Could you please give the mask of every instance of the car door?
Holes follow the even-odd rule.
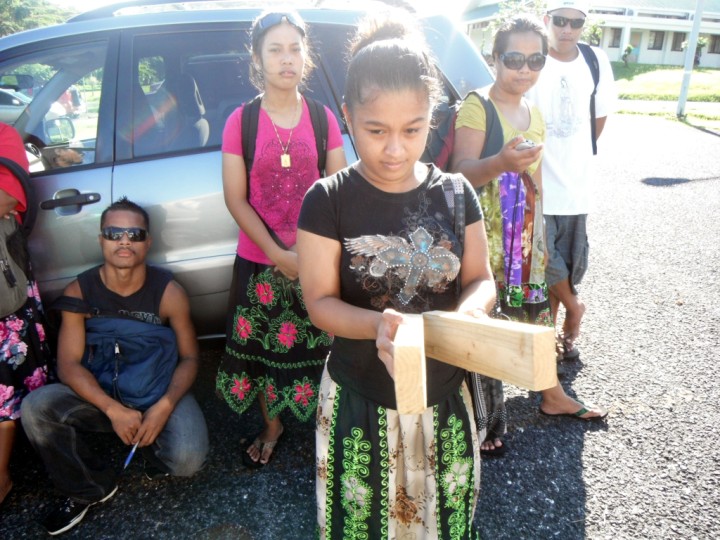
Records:
[[[216,334],[224,331],[227,301],[238,236],[238,227],[225,206],[223,195],[220,146],[225,119],[236,107],[256,93],[247,80],[247,55],[244,42],[246,34],[237,24],[214,26],[193,24],[191,28],[166,26],[127,30],[122,34],[116,145],[118,151],[111,192],[114,199],[125,196],[143,206],[149,213],[153,244],[149,254],[149,262],[168,268],[190,296],[192,314],[199,334]]]
[[[32,100],[13,124],[24,140],[31,165],[31,184],[35,193],[37,218],[29,242],[35,275],[47,304],[53,300],[78,273],[101,260],[97,239],[100,213],[111,197],[114,118],[114,76],[117,52],[117,39],[110,34],[96,34],[89,36],[51,39],[4,51],[0,63],[0,82]],[[88,109],[73,120],[57,112],[57,101],[73,84],[88,100]]]

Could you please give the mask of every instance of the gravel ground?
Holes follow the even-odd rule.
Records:
[[[563,383],[572,394],[610,407],[608,422],[600,424],[546,418],[537,414],[538,395],[509,387],[506,391],[510,422],[507,458],[483,462],[482,496],[475,518],[484,538],[571,539],[712,539],[720,537],[719,387],[713,375],[720,348],[720,255],[719,137],[665,118],[619,115],[610,119],[601,140],[596,175],[596,210],[590,218],[591,264],[581,291],[588,305],[580,346],[581,361],[567,366]],[[314,529],[313,434],[310,426],[290,421],[274,462],[260,472],[247,471],[236,457],[261,426],[257,410],[241,419],[232,414],[214,397],[213,382],[219,348],[218,342],[204,345],[204,371],[195,388],[210,425],[212,447],[209,466],[194,478],[147,481],[142,475],[142,460],[136,458],[120,482],[120,491],[110,502],[91,509],[82,524],[63,536],[69,539],[92,538],[171,538],[263,540],[312,538]],[[47,537],[37,522],[59,501],[27,443],[20,438],[12,461],[15,489],[1,511],[0,539]],[[98,449],[120,466],[128,450],[109,437],[98,439]]]

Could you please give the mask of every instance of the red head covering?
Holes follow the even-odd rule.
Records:
[[[15,129],[5,124],[0,123],[0,155],[13,160],[19,164],[27,170],[29,170],[29,164],[25,149],[21,137]],[[19,201],[15,210],[22,212],[26,210],[26,199],[25,194],[19,181],[6,167],[0,165],[0,188]]]

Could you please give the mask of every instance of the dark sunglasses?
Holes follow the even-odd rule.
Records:
[[[118,241],[122,239],[123,235],[127,234],[129,242],[144,242],[147,238],[147,230],[137,227],[123,228],[110,226],[102,229],[101,232],[103,238],[110,241]]]
[[[584,18],[576,18],[572,19],[556,15],[552,15],[552,21],[555,26],[563,28],[569,23],[572,29],[579,29],[583,27],[586,19]]]
[[[284,20],[298,29],[302,36],[305,37],[304,23],[291,13],[275,12],[271,12],[258,19],[255,25],[256,29],[263,32],[279,24]]]
[[[532,54],[527,57],[523,54],[518,52],[510,52],[499,55],[499,58],[505,67],[512,70],[519,70],[527,63],[529,69],[533,71],[540,71],[544,66],[546,62],[546,56],[541,53],[536,53]]]

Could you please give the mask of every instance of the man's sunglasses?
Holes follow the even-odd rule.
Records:
[[[499,55],[499,58],[505,67],[512,70],[519,70],[527,63],[529,69],[533,71],[540,71],[544,66],[546,62],[546,56],[541,53],[536,53],[532,54],[527,57],[523,54],[518,52],[510,52]]]
[[[118,241],[122,239],[123,235],[127,234],[129,242],[144,242],[147,238],[147,230],[137,227],[123,228],[110,226],[102,229],[101,232],[103,238],[110,241]]]
[[[256,22],[256,28],[263,32],[283,22],[283,20],[296,27],[303,37],[306,36],[303,22],[299,20],[292,13],[272,12],[265,15]]]
[[[575,18],[573,19],[556,15],[552,15],[552,21],[555,26],[563,28],[569,23],[572,29],[579,29],[583,27],[586,19],[584,18]]]

